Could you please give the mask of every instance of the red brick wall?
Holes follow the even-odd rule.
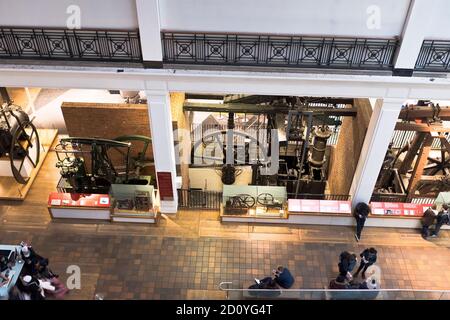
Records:
[[[106,103],[64,102],[61,107],[69,136],[74,137],[95,137],[109,139],[113,139],[119,136],[126,135],[142,135],[151,137],[148,110],[146,104],[116,104]],[[134,155],[141,150],[142,144],[136,143],[132,153]],[[147,151],[147,157],[153,160],[153,152],[151,144]]]
[[[333,194],[348,194],[349,192],[358,161],[368,125],[372,114],[372,110],[369,99],[354,99],[354,105],[357,109],[357,117],[344,117],[339,136],[337,145],[331,148],[329,173],[328,178],[328,184],[329,192]]]

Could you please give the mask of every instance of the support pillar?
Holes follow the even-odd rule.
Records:
[[[169,214],[177,212],[178,199],[176,185],[176,167],[172,121],[169,92],[146,91],[149,112],[153,152],[159,192],[161,201],[160,212]]]
[[[395,127],[402,104],[405,100],[397,99],[387,98],[383,100],[378,99],[375,105],[367,130],[350,190],[350,194],[352,197],[352,203],[353,207],[359,202],[364,202],[369,203],[389,144]]]
[[[412,0],[410,6],[409,11],[404,26],[401,39],[401,44],[398,50],[394,68],[393,75],[406,76],[412,76],[413,71],[421,49],[427,29],[430,24],[433,15],[431,11],[433,7],[428,0]]]
[[[144,67],[149,68],[163,68],[162,57],[162,48],[160,26],[160,20],[158,0],[136,0],[137,16],[138,17],[139,31]]]

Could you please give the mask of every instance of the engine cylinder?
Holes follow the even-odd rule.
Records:
[[[332,132],[327,126],[324,126],[319,128],[315,128],[313,133],[314,139],[313,145],[311,149],[309,158],[308,160],[311,166],[315,168],[321,168],[326,161],[325,156],[326,147],[328,138],[331,136]]]

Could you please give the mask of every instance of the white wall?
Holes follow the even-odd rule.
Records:
[[[67,132],[66,126],[61,108],[62,102],[77,102],[120,103],[124,102],[120,95],[116,94],[111,94],[106,90],[96,90],[74,89],[65,90],[55,89],[42,89],[40,93],[34,101],[36,111],[33,115],[35,118],[33,122],[38,128],[54,128],[58,129],[60,133],[66,134]]]
[[[237,32],[281,34],[324,35],[374,37],[391,37],[400,35],[408,10],[410,0],[276,0],[180,0],[159,0],[161,23],[162,30],[184,31]],[[372,5],[379,5],[381,16],[381,29],[369,29],[366,22],[369,16],[366,12],[367,8]]]
[[[7,26],[38,27],[49,27],[66,28],[66,21],[70,15],[66,13],[68,6],[73,5],[78,5],[81,10],[81,28],[90,29],[88,28],[113,29],[138,29],[136,6],[135,0],[0,0],[0,26]]]
[[[220,169],[208,168],[189,168],[189,172],[190,188],[198,188],[205,189],[205,182],[208,191],[222,191],[223,187],[223,184],[221,180],[221,173]],[[235,185],[247,185],[251,183],[252,171],[250,166],[240,166],[239,169],[242,169],[242,173],[236,177]]]
[[[423,25],[425,35],[425,39],[450,40],[450,1],[446,0],[429,0],[430,12],[432,16],[431,23]]]

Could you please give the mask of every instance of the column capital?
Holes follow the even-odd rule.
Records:
[[[405,102],[408,99],[406,98],[400,98],[384,97],[386,98],[382,98],[382,109],[386,110],[387,109],[398,110],[396,109],[400,110],[402,106]]]

